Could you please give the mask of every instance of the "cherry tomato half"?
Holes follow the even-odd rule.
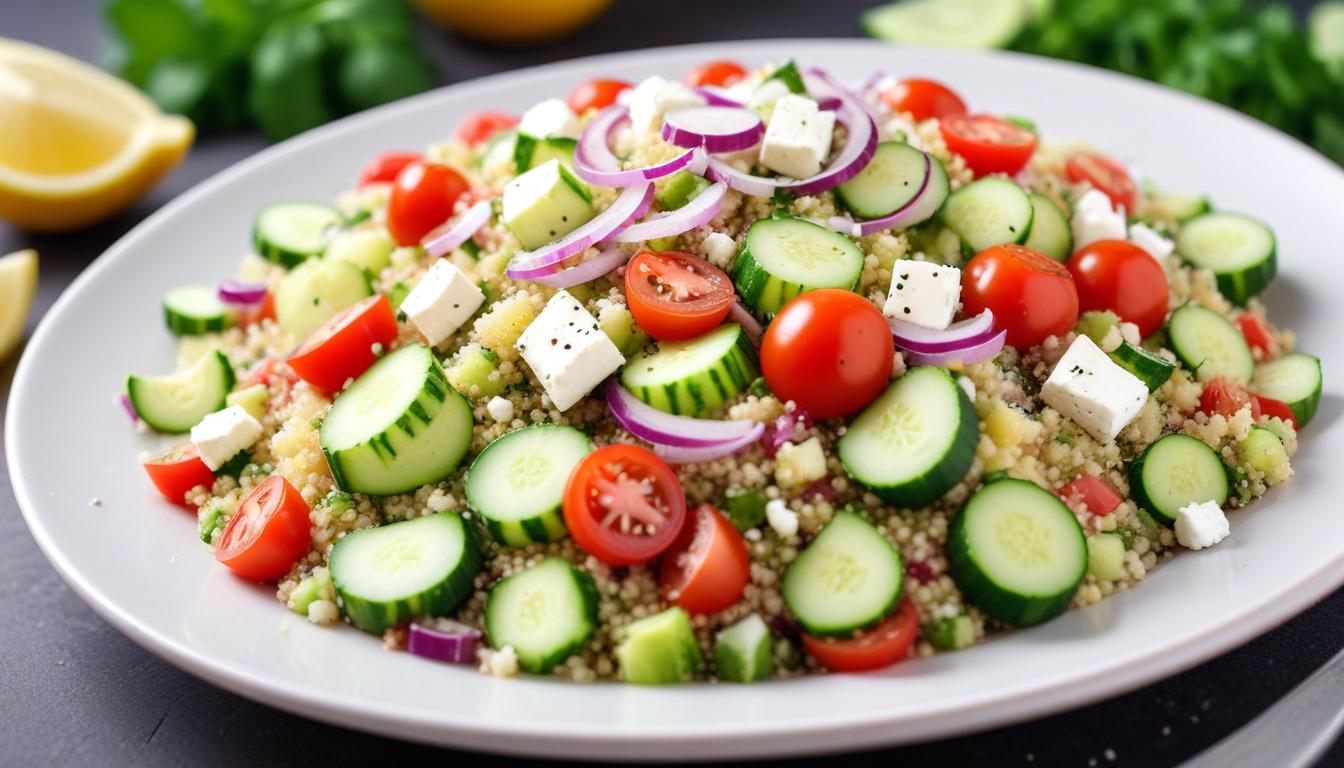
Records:
[[[1229,418],[1244,408],[1250,407],[1253,419],[1258,419],[1262,413],[1260,403],[1240,384],[1224,378],[1215,378],[1206,383],[1199,401],[1199,409],[1210,416],[1217,414]]]
[[[483,110],[469,114],[460,121],[455,132],[455,138],[469,146],[474,147],[499,132],[513,127],[519,122],[519,118],[513,114],[489,110]]]
[[[151,481],[163,496],[177,504],[185,504],[187,492],[200,485],[211,486],[215,479],[215,475],[200,457],[195,446],[189,442],[167,451],[145,462],[143,466]]]
[[[1300,430],[1301,426],[1291,408],[1283,401],[1252,393],[1251,396],[1259,413],[1264,416],[1278,418],[1287,423],[1291,423],[1295,430]]]
[[[408,165],[422,159],[422,154],[415,152],[392,151],[378,155],[365,165],[360,174],[357,185],[361,187],[373,183],[392,183],[403,169]]]
[[[311,545],[311,525],[308,506],[298,491],[281,475],[272,475],[246,497],[226,526],[216,552],[216,559],[242,577],[258,581],[276,580],[288,573],[296,561],[307,553]]]
[[[726,60],[718,60],[705,63],[690,70],[684,77],[684,82],[691,87],[709,86],[729,86],[745,78],[747,71],[743,66],[735,62]]]
[[[917,122],[933,118],[943,118],[949,115],[962,115],[967,113],[967,105],[953,90],[934,80],[919,78],[907,78],[897,82],[881,93],[881,97],[888,107],[895,111],[909,113]]]
[[[342,389],[348,380],[358,377],[377,360],[378,353],[388,349],[397,336],[396,316],[386,295],[377,294],[341,311],[308,337],[287,359],[290,366],[299,377],[316,387],[332,394]]]
[[[801,639],[806,651],[827,669],[838,672],[862,672],[886,667],[907,658],[918,631],[918,615],[909,599],[902,599],[895,613],[874,627],[847,639],[817,638],[802,632]]]
[[[643,447],[626,444],[613,444],[595,450],[576,466],[568,479],[563,502],[563,515],[570,534],[580,548],[609,565],[622,566],[649,562],[667,549],[679,535],[686,517],[685,497],[679,480],[671,468],[653,452]]]
[[[405,167],[396,178],[387,203],[387,227],[394,240],[401,246],[417,245],[428,232],[451,217],[456,202],[470,191],[469,182],[455,170],[445,165],[425,162],[415,162]]]
[[[1114,206],[1122,206],[1127,210],[1132,211],[1137,197],[1137,187],[1124,167],[1106,155],[1093,152],[1082,152],[1069,157],[1066,163],[1066,176],[1071,182],[1078,183],[1086,180],[1095,188],[1106,194]]]
[[[571,111],[580,116],[589,109],[602,109],[615,103],[618,96],[621,92],[632,87],[631,83],[625,80],[596,78],[581,83],[572,90],[567,98],[567,103]]]
[[[1037,145],[1037,137],[1029,131],[992,115],[949,114],[940,120],[940,130],[949,150],[965,159],[968,166],[977,177],[994,173],[1015,174],[1027,164]]]
[[[635,322],[657,340],[675,340],[692,338],[708,332],[719,326],[727,315],[734,300],[735,292],[731,281],[725,273],[702,258],[678,251],[650,252],[638,253],[626,266],[624,278],[627,303]]]
[[[1080,311],[1109,310],[1125,321],[1135,324],[1144,338],[1160,328],[1165,320],[1168,308],[1169,290],[1165,271],[1161,265],[1139,246],[1123,240],[1098,240],[1080,249],[1068,260],[1067,266],[1074,279]]]
[[[1084,505],[1091,514],[1101,517],[1109,514],[1122,503],[1122,500],[1106,482],[1092,475],[1083,475],[1058,489],[1055,493],[1065,500]]]
[[[818,289],[801,294],[784,305],[767,328],[759,348],[762,373],[770,389],[782,400],[792,400],[812,417],[824,419],[840,417],[856,412],[875,399],[887,385],[892,373],[894,350],[890,327],[880,312],[862,296],[844,289]]]
[[[1076,324],[1078,316],[1079,298],[1072,276],[1065,266],[1030,248],[1014,244],[995,245],[977,254],[964,267],[962,277],[963,312],[968,316],[977,315],[987,308],[993,311],[996,326],[1007,330],[1007,344],[1019,349],[1025,349],[1040,343],[1050,336],[1063,335]]]
[[[1257,361],[1267,361],[1278,357],[1281,352],[1280,346],[1271,326],[1263,316],[1252,312],[1246,312],[1237,317],[1236,323],[1246,342],[1251,349]]]
[[[741,534],[725,515],[710,505],[702,504],[691,511],[676,541],[663,556],[660,571],[660,588],[666,600],[692,613],[713,614],[732,606],[741,598],[750,576],[749,555]]]

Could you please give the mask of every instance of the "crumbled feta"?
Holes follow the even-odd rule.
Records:
[[[240,452],[252,445],[261,437],[263,430],[262,424],[242,407],[235,405],[207,415],[191,429],[190,437],[202,460],[212,471],[217,470]]]
[[[338,621],[340,617],[339,608],[334,601],[326,599],[319,599],[310,603],[307,608],[306,617],[309,622],[316,624],[332,624]]]
[[[426,501],[426,507],[432,512],[437,513],[446,511],[450,509],[454,506],[454,500],[450,495],[436,488]]]
[[[1129,241],[1143,249],[1159,261],[1163,261],[1175,251],[1175,245],[1173,241],[1165,237],[1155,230],[1142,223],[1137,223],[1129,226]]]
[[[644,80],[628,92],[627,102],[632,129],[638,134],[651,134],[661,131],[664,113],[669,110],[684,107],[701,106],[706,103],[704,98],[684,84],[657,76],[653,76]]]
[[[1230,524],[1220,506],[1214,500],[1200,503],[1190,503],[1179,509],[1174,529],[1178,543],[1190,549],[1196,550],[1212,546],[1220,542],[1230,534]]]
[[[1087,336],[1079,335],[1059,361],[1041,389],[1041,399],[1061,414],[1072,419],[1100,442],[1110,442],[1137,414],[1148,399],[1147,385],[1118,365]]]
[[[623,355],[584,306],[567,291],[562,290],[553,296],[542,311],[522,333],[516,346],[557,409],[564,411],[571,407],[625,362]]]
[[[491,651],[486,651],[482,654],[480,670],[493,676],[502,678],[515,676],[519,671],[518,658],[516,652],[511,645],[505,645],[502,649]]]
[[[961,272],[958,268],[928,262],[902,259],[894,262],[892,269],[892,280],[883,312],[889,317],[923,327],[939,330],[946,329],[951,323],[960,304]]]
[[[799,522],[797,513],[788,508],[785,502],[780,499],[773,499],[767,503],[765,511],[768,524],[780,537],[786,539],[796,536],[799,528]]]
[[[812,437],[800,443],[784,443],[776,453],[775,479],[778,486],[785,489],[803,486],[826,477],[827,471],[826,458],[819,439]]]
[[[731,264],[737,252],[737,244],[731,236],[721,232],[712,232],[702,241],[700,249],[702,254],[708,261],[721,269],[727,270]]]
[[[537,103],[523,113],[517,127],[519,132],[538,138],[559,137],[577,139],[581,131],[579,120],[562,99],[550,98]]]
[[[1075,250],[1100,240],[1124,240],[1126,236],[1126,219],[1123,207],[1118,211],[1113,209],[1110,198],[1100,191],[1093,188],[1083,195],[1074,205],[1071,222]]]
[[[508,422],[513,420],[515,411],[512,401],[499,396],[495,396],[487,403],[486,408],[488,414],[497,422]]]
[[[820,110],[816,101],[790,92],[776,101],[760,150],[760,163],[782,175],[795,178],[806,178],[819,173],[830,150],[835,120],[835,113]]]
[[[404,299],[400,307],[411,324],[425,336],[431,346],[437,346],[450,337],[470,318],[485,300],[483,292],[463,271],[447,259],[439,259]]]

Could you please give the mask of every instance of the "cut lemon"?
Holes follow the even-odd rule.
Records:
[[[135,200],[181,159],[194,138],[194,126],[183,117],[163,115],[149,98],[121,80],[75,59],[32,45],[0,38],[0,187],[0,217],[28,230],[59,231],[85,226],[117,212]]]
[[[0,258],[0,361],[4,360],[18,344],[22,337],[29,309],[37,287],[38,271],[38,254],[32,250],[22,250]]]
[[[496,43],[527,43],[559,38],[591,22],[611,4],[612,0],[493,0],[486,2],[479,0],[415,0],[418,7],[426,14],[442,25],[468,37]]]

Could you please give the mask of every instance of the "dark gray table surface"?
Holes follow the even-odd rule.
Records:
[[[5,464],[0,461],[0,615],[5,616],[0,633],[0,765],[340,765],[380,760],[396,764],[429,764],[472,757],[332,727],[272,709],[206,684],[139,648],[102,621],[64,586],[27,533],[12,494]],[[1344,594],[1342,590],[1259,640],[1167,681],[1077,711],[977,735],[856,756],[895,764],[964,765],[1172,765],[1213,743],[1265,709],[1344,645]],[[612,11],[594,26],[567,41],[520,51],[475,47],[429,27],[422,32],[447,82],[594,53],[716,39],[786,36],[854,36],[855,10],[871,2],[775,0],[762,7],[734,0],[662,2],[618,0]],[[166,201],[264,145],[255,135],[202,137],[183,165],[131,210],[88,231],[64,236],[30,236],[0,223],[0,254],[30,246],[42,252],[42,274],[31,326],[81,270],[127,230]],[[55,48],[94,61],[104,45],[97,4],[88,0],[0,0],[0,34]],[[0,406],[4,405],[15,364],[0,362]],[[1337,743],[1323,763],[1344,766],[1344,747]]]

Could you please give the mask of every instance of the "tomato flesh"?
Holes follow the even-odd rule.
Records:
[[[1122,503],[1122,500],[1110,486],[1102,480],[1094,476],[1084,475],[1059,488],[1056,493],[1065,500],[1084,505],[1091,514],[1098,516],[1106,516]]]
[[[1066,176],[1072,182],[1077,183],[1085,181],[1106,195],[1111,200],[1113,205],[1132,211],[1137,197],[1137,187],[1124,167],[1108,156],[1093,152],[1082,152],[1069,157],[1066,162]]]
[[[1060,336],[1073,328],[1078,319],[1079,297],[1072,276],[1065,266],[1030,248],[1014,244],[995,245],[977,254],[966,264],[962,274],[962,292],[963,312],[970,317],[988,309],[993,310],[996,327],[1007,330],[1006,343],[1018,349],[1026,349],[1041,343],[1050,336]]]
[[[727,315],[734,300],[735,294],[731,281],[725,273],[702,258],[678,251],[646,252],[638,253],[626,266],[624,277],[627,303],[635,322],[657,340],[675,340],[693,338],[708,332],[719,326]]]
[[[1144,338],[1160,328],[1166,319],[1169,299],[1169,289],[1165,271],[1161,265],[1139,246],[1120,240],[1100,240],[1087,245],[1072,255],[1067,264],[1076,286],[1080,311],[1102,310],[1113,312],[1123,320],[1135,324]]]
[[[216,552],[216,559],[244,578],[259,581],[271,581],[288,574],[296,561],[307,553],[311,546],[311,524],[308,506],[298,491],[282,476],[273,474],[246,497],[225,528]]]
[[[1244,408],[1249,407],[1253,418],[1258,419],[1262,413],[1260,403],[1240,384],[1224,378],[1215,378],[1206,383],[1200,398],[1200,410],[1211,416],[1216,414],[1229,418]]]
[[[362,187],[374,183],[392,183],[403,169],[411,163],[419,161],[422,157],[421,153],[411,152],[394,151],[381,154],[373,158],[362,170],[358,180],[358,186]]]
[[[662,558],[660,573],[660,588],[665,599],[691,613],[713,614],[732,606],[741,598],[750,577],[750,564],[748,552],[742,536],[725,515],[710,505],[703,504],[690,511],[687,521],[677,539]]]
[[[186,494],[193,488],[203,485],[209,487],[214,483],[215,475],[200,457],[196,447],[190,443],[185,443],[147,461],[143,465],[151,481],[164,497],[175,503],[186,505]]]
[[[745,78],[747,71],[743,66],[735,62],[727,60],[716,60],[701,65],[689,71],[684,78],[684,82],[692,87],[709,86],[729,86]]]
[[[602,109],[615,103],[617,98],[620,93],[632,87],[631,83],[625,80],[597,78],[582,83],[575,87],[567,97],[567,103],[571,111],[580,116],[589,109]]]
[[[1257,360],[1264,361],[1272,360],[1281,354],[1281,349],[1276,337],[1267,320],[1261,315],[1246,311],[1237,318],[1236,323],[1246,342],[1255,355]]]
[[[446,165],[424,162],[415,162],[406,166],[396,177],[387,204],[387,227],[394,240],[403,247],[417,245],[426,234],[452,216],[456,202],[470,191],[468,182],[461,174]]]
[[[995,173],[1015,174],[1025,166],[1036,149],[1037,137],[1029,131],[992,115],[949,114],[939,121],[940,130],[949,150],[965,159],[968,166],[977,177]]]
[[[1259,413],[1265,416],[1278,418],[1287,423],[1291,423],[1295,430],[1300,430],[1300,425],[1295,415],[1291,409],[1285,402],[1253,393],[1251,396]]]
[[[678,537],[687,515],[685,497],[679,480],[671,468],[651,450],[628,444],[614,444],[600,448],[587,456],[573,471],[567,483],[563,504],[563,515],[571,536],[579,547],[608,565],[623,566],[648,562],[667,550]]]
[[[513,127],[519,122],[519,118],[511,114],[492,110],[481,110],[468,115],[459,122],[454,135],[460,141],[470,146],[474,147],[499,132]]]
[[[801,639],[808,653],[829,670],[840,672],[860,672],[883,668],[905,659],[908,655],[918,631],[918,615],[909,599],[902,599],[895,613],[874,627],[864,631],[851,638],[818,638],[803,632]]]
[[[908,113],[918,122],[932,118],[943,118],[949,115],[961,115],[967,113],[967,107],[963,100],[952,90],[943,84],[933,80],[921,78],[906,78],[895,83],[880,94],[883,100],[892,111]]]
[[[306,339],[288,359],[289,365],[300,378],[330,394],[343,389],[346,382],[359,376],[376,361],[380,353],[388,349],[397,336],[396,316],[386,295],[378,294],[341,311]]]

